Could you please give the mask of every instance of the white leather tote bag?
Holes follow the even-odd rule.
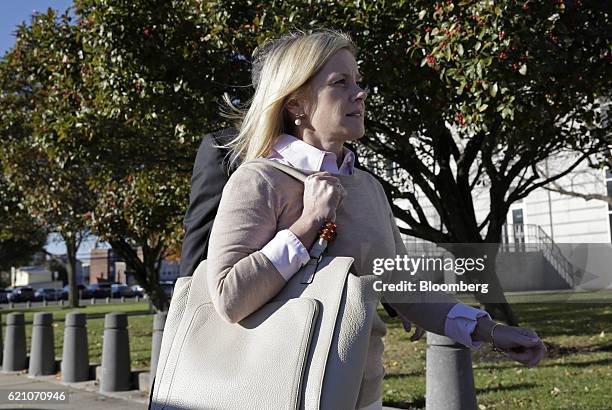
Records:
[[[319,264],[315,258],[295,274],[276,297],[239,323],[231,324],[222,319],[213,307],[206,281],[206,261],[201,262],[192,277],[178,278],[167,317],[150,408],[155,409],[250,409],[273,410],[298,409],[355,410],[366,358],[372,321],[379,300],[371,285],[375,279],[372,275],[358,277],[349,271],[354,259],[350,257],[318,256]],[[267,163],[302,181],[305,177],[290,167],[266,159],[257,159]]]

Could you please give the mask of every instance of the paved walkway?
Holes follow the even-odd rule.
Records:
[[[143,410],[147,408],[148,396],[139,391],[120,392],[99,394],[97,382],[93,381],[65,384],[58,381],[56,376],[44,376],[33,378],[29,378],[26,373],[0,373],[0,409],[51,409],[122,410]],[[68,402],[52,404],[40,401],[36,402],[28,402],[7,401],[9,391],[65,391],[68,396]],[[397,410],[390,407],[383,407],[383,410]]]
[[[0,409],[57,409],[116,410],[126,410],[130,409],[143,410],[147,408],[147,397],[144,393],[137,391],[103,394],[99,394],[97,383],[93,381],[69,384],[63,384],[58,381],[55,376],[49,376],[30,378],[24,373],[0,373]],[[66,391],[68,396],[68,403],[58,403],[52,404],[41,401],[33,402],[27,402],[7,401],[9,391]]]

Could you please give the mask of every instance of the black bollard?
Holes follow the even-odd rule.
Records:
[[[155,315],[153,325],[152,343],[151,354],[151,362],[149,380],[149,392],[151,390],[157,367],[161,346],[163,336],[163,332],[167,316],[167,312],[160,312]]]
[[[3,371],[7,372],[16,371],[20,371],[26,368],[27,359],[25,329],[25,323],[24,314],[21,312],[15,312],[13,313],[9,313],[7,317],[5,343],[3,353]]]
[[[65,325],[62,360],[61,365],[61,378],[62,382],[79,382],[89,380],[89,366],[88,343],[86,323],[86,313],[74,312],[66,314]]]
[[[131,389],[131,368],[129,342],[129,337],[127,328],[128,322],[126,313],[114,312],[105,315],[105,326],[103,342],[102,365],[102,372],[100,384],[100,391],[110,392],[115,391],[123,391]]]
[[[53,318],[52,313],[44,312],[34,313],[33,323],[29,367],[28,372],[29,376],[50,375],[55,373],[55,362],[54,335],[52,326],[53,322]]]

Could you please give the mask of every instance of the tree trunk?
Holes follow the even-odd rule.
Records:
[[[162,312],[167,311],[169,306],[169,300],[163,288],[159,282],[159,267],[155,268],[154,264],[150,264],[146,264],[147,277],[150,287],[149,293],[151,297],[151,300],[154,306],[157,311]]]
[[[495,262],[499,251],[499,245],[496,243],[473,243],[469,244],[445,244],[446,249],[453,253],[456,258],[472,258],[470,259],[485,258],[484,264],[485,268],[480,272],[476,270],[464,276],[467,280],[473,283],[488,284],[488,290],[486,294],[479,292],[474,293],[476,300],[483,305],[485,309],[491,316],[494,319],[505,321],[509,326],[519,326],[518,320],[506,298],[498,276],[497,275]]]
[[[76,252],[77,254],[76,238],[72,236],[68,237],[63,237],[66,244],[67,252],[67,271],[69,290],[69,306],[75,308],[79,306],[79,297],[77,285],[76,280]]]
[[[159,282],[159,272],[160,266],[156,266],[156,262],[159,256],[158,254],[154,254],[148,246],[142,246],[143,254],[143,261],[138,256],[137,250],[125,240],[122,239],[118,240],[113,240],[109,241],[112,247],[123,260],[133,273],[138,284],[143,287],[146,292],[149,296],[152,303],[157,311],[166,311],[169,305],[168,298]]]

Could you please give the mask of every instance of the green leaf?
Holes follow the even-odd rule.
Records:
[[[490,94],[493,98],[494,97],[496,96],[498,91],[498,86],[496,82],[491,88],[490,90]]]

